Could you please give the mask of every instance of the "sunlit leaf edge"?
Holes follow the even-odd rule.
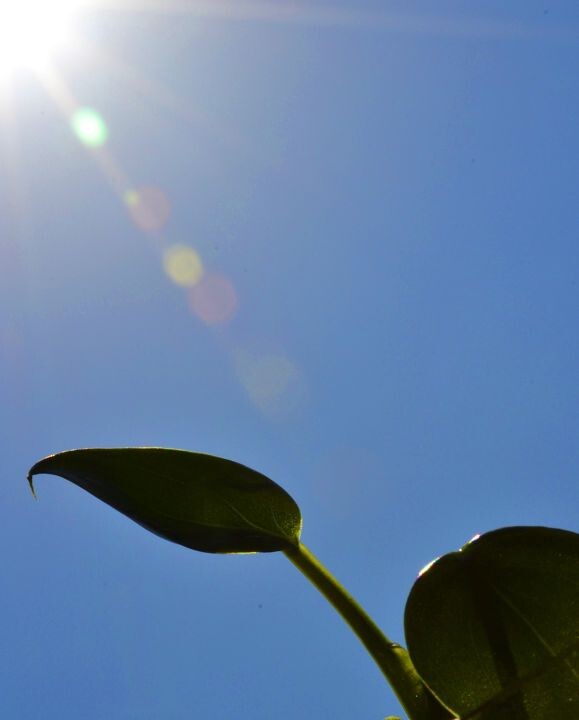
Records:
[[[165,539],[195,550],[214,553],[249,554],[259,552],[271,552],[287,550],[299,545],[302,525],[302,516],[298,505],[285,489],[263,474],[235,461],[210,454],[181,449],[156,446],[142,446],[137,447],[105,448],[81,448],[54,453],[43,458],[34,464],[29,471],[27,477],[30,488],[35,498],[37,497],[34,481],[34,476],[41,474],[50,474],[62,477],[82,488],[106,504],[112,507],[149,531]],[[236,528],[235,533],[243,540],[242,547],[200,546],[171,536],[137,517],[126,508],[122,508],[104,498],[92,488],[81,482],[70,472],[58,467],[63,461],[93,454],[121,454],[135,452],[169,454],[174,453],[182,459],[186,456],[190,456],[192,460],[197,459],[224,464],[230,468],[260,479],[280,498],[288,505],[292,513],[291,524],[291,532],[285,532],[274,517],[274,522],[281,533],[274,533],[270,530],[256,525],[235,508],[231,508],[248,523],[248,528],[242,529]],[[256,543],[255,538],[259,533],[261,540]]]

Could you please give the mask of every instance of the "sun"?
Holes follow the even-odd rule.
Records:
[[[72,22],[79,5],[79,0],[0,0],[0,76],[8,77],[18,68],[25,68],[40,71],[46,66],[54,53],[71,39]]]

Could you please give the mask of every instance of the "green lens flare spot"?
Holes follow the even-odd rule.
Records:
[[[94,110],[90,108],[81,108],[74,113],[71,120],[71,126],[78,139],[84,144],[90,147],[99,147],[105,144],[108,137],[108,128],[102,117]]]
[[[139,192],[132,190],[126,192],[124,196],[124,200],[129,207],[133,207],[139,204]]]

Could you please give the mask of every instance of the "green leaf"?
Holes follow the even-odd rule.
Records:
[[[405,631],[410,656],[420,676],[442,703],[464,720],[577,720],[579,716],[579,535],[568,531],[538,527],[512,527],[494,531],[473,540],[459,551],[443,556],[423,572],[412,588],[405,610]]]
[[[28,478],[33,490],[32,476],[44,473],[58,475],[69,480],[126,515],[150,531],[166,539],[193,549],[213,553],[271,552],[298,546],[301,529],[301,513],[294,500],[278,485],[263,475],[235,462],[200,453],[160,448],[74,449],[46,457],[31,468]]]

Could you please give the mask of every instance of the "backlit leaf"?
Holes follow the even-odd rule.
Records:
[[[494,531],[472,541],[458,552],[445,555],[423,572],[411,590],[405,613],[405,631],[410,656],[422,679],[448,708],[465,720],[579,720],[579,535],[568,531],[537,527],[512,527]]]
[[[32,476],[39,474],[54,474],[69,480],[126,515],[145,528],[166,539],[196,550],[215,553],[268,552],[287,549],[298,544],[301,528],[301,513],[294,500],[278,485],[263,475],[235,462],[200,453],[160,448],[75,449],[49,456],[35,464],[30,471],[29,480],[32,487]]]

